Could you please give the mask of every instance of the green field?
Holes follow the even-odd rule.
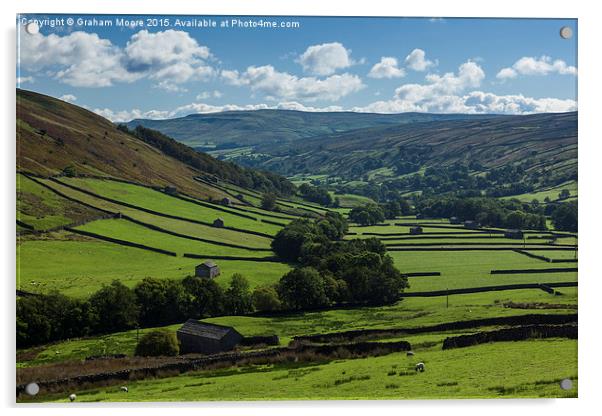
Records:
[[[241,217],[233,214],[234,210],[223,207],[227,212],[188,202],[148,188],[114,181],[91,179],[67,178],[65,182],[103,196],[151,210],[185,218],[212,223],[217,218],[222,218],[227,226],[272,234],[276,233],[281,227],[276,225],[260,222],[262,215],[256,214],[257,220]],[[286,222],[286,220],[280,220],[278,222]],[[270,220],[274,219],[264,218]]]
[[[544,202],[545,198],[549,198],[552,202],[559,198],[559,194],[561,190],[566,189],[570,191],[570,197],[568,200],[576,199],[578,192],[578,186],[576,181],[571,181],[554,187],[530,193],[505,197],[502,199],[517,199],[523,202],[530,202],[535,199],[542,203]]]
[[[101,241],[88,239],[68,240],[66,233],[54,233],[53,239],[35,240],[23,240],[17,247],[17,288],[31,292],[47,292],[51,290],[58,290],[62,293],[73,296],[87,297],[104,285],[116,279],[131,287],[146,277],[181,279],[194,273],[194,267],[204,260],[175,257]],[[247,277],[252,287],[277,282],[289,269],[289,265],[278,263],[268,263],[233,260],[219,260],[218,264],[223,274],[215,280],[226,287],[228,280],[233,273],[240,273]]]
[[[68,225],[76,221],[94,217],[99,215],[100,213],[62,198],[23,175],[17,173],[17,220],[21,221],[37,230],[47,230],[56,227]]]
[[[203,371],[162,379],[128,382],[129,393],[121,393],[118,386],[97,388],[86,392],[78,392],[78,402],[116,401],[154,401],[247,400],[394,399],[493,398],[498,397],[577,397],[577,342],[573,340],[550,339],[524,342],[495,343],[443,351],[436,347],[419,350],[414,358],[398,353],[378,357],[343,360],[312,364],[260,365],[231,369]],[[560,390],[559,383],[563,378],[570,378],[575,382],[571,391]],[[416,361],[423,361],[427,369],[423,374],[412,372]],[[48,398],[62,403],[68,400],[62,395]]]
[[[472,287],[488,286],[502,284],[572,281],[577,281],[577,272],[498,275],[491,275],[490,271],[494,269],[537,269],[553,267],[548,263],[510,251],[490,252],[486,251],[444,252],[432,252],[388,252],[394,260],[396,266],[402,273],[415,272],[441,272],[442,276],[428,277],[409,277],[410,287],[409,291],[425,291]],[[574,267],[569,265],[559,267]]]
[[[137,220],[163,228],[175,232],[201,238],[234,244],[257,248],[269,248],[271,241],[269,238],[248,233],[241,232],[224,228],[219,228],[166,217],[149,213],[133,208],[127,207],[100,199],[72,189],[58,183],[44,180],[43,182],[54,189],[70,197],[91,205],[100,209],[108,210],[112,212],[120,212]]]
[[[252,257],[260,257],[273,256],[274,252],[256,251],[247,250],[239,248],[227,247],[174,236],[163,232],[153,230],[123,219],[107,219],[103,220],[97,220],[75,228],[75,229],[94,233],[99,235],[127,241],[177,253],[179,257],[185,253],[200,254],[209,256],[214,255],[223,255],[226,251],[229,256]]]

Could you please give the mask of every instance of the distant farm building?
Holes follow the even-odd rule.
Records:
[[[419,226],[415,226],[410,228],[410,234],[413,235],[417,235],[422,234],[423,230],[423,228]]]
[[[451,217],[449,220],[450,224],[460,224],[461,222],[459,218],[457,217]]]
[[[186,354],[191,353],[212,354],[233,350],[242,340],[243,336],[231,327],[207,323],[199,321],[190,318],[181,328],[177,330],[177,337],[180,344],[180,354]]]
[[[224,227],[224,223],[223,219],[219,218],[218,218],[214,220],[212,226],[218,228],[222,228]]]
[[[212,278],[216,277],[220,275],[220,270],[216,263],[212,261],[205,261],[204,263],[200,264],[195,267],[195,276],[197,277]]]
[[[169,186],[169,185],[164,187],[164,191],[166,194],[173,195],[177,194],[177,188],[174,186]]]
[[[475,229],[479,228],[479,224],[475,221],[471,220],[468,220],[464,222],[464,227],[470,229]]]
[[[237,197],[236,198],[241,201],[244,201],[244,196],[243,194],[239,194],[235,196]]]
[[[510,230],[506,230],[504,234],[505,237],[511,239],[523,239],[524,235],[522,231],[518,229],[508,229]]]
[[[417,214],[416,215],[416,219],[424,219],[425,217],[423,214],[419,213]]]
[[[232,203],[231,199],[226,197],[224,197],[220,202],[220,204],[226,206],[230,206]]]

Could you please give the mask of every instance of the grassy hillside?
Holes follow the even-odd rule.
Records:
[[[131,129],[139,125],[157,130],[192,147],[203,147],[210,148],[216,145],[228,145],[238,147],[247,145],[287,143],[298,139],[368,127],[403,124],[440,120],[481,119],[500,116],[407,113],[386,115],[382,114],[339,112],[306,112],[287,110],[259,110],[255,111],[237,111],[207,114],[193,114],[185,117],[163,120],[134,119],[126,124]]]

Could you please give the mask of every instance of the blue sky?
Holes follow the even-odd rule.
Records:
[[[17,69],[18,86],[67,100],[90,109],[115,121],[122,121],[138,117],[160,118],[181,116],[192,113],[240,109],[277,108],[307,110],[394,112],[414,111],[446,113],[525,113],[576,110],[577,56],[577,21],[569,19],[332,18],[328,17],[240,17],[240,21],[269,21],[298,24],[298,28],[220,27],[223,22],[231,23],[234,18],[225,16],[22,15],[18,22],[38,20],[41,32],[31,36],[19,25],[18,47],[20,62]],[[177,18],[184,22],[214,19],[218,28],[188,28],[175,26]],[[113,22],[111,27],[78,25],[78,18]],[[117,27],[117,18],[143,21],[144,25],[133,28]],[[572,39],[561,39],[559,29],[568,25],[573,31]],[[57,20],[59,24],[52,28],[45,19]],[[162,26],[149,26],[149,17]],[[76,22],[72,25],[66,23],[70,17]]]

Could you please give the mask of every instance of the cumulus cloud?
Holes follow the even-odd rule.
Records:
[[[362,89],[364,85],[359,77],[347,73],[334,75],[322,79],[314,77],[300,77],[284,72],[280,72],[270,65],[251,66],[241,73],[237,71],[222,71],[221,75],[225,82],[238,86],[248,86],[252,91],[262,93],[270,100],[304,100],[308,101],[325,100],[335,101],[345,96]]]
[[[175,85],[194,80],[207,80],[216,73],[208,61],[212,57],[208,48],[201,45],[186,32],[171,30],[153,33],[143,30],[131,36],[124,49],[113,45],[110,40],[101,38],[97,34],[77,31],[64,36],[53,34],[46,36],[42,34],[21,36],[20,62],[27,71],[45,71],[61,82],[77,87],[106,87],[122,82],[132,82],[145,77],[157,81],[157,87],[170,91],[178,90]]]
[[[503,68],[497,73],[496,77],[503,80],[515,78],[519,75],[525,75],[530,76],[537,75],[542,76],[554,73],[562,75],[577,75],[577,67],[568,65],[565,61],[560,59],[552,60],[552,58],[548,56],[542,56],[538,58],[534,57],[523,57],[518,60],[510,67]]]
[[[72,103],[76,101],[77,99],[77,97],[75,95],[71,94],[65,94],[61,96],[60,95],[59,99],[67,102]]]
[[[405,70],[398,67],[398,60],[393,57],[381,57],[381,61],[373,66],[368,74],[368,77],[380,79],[381,78],[400,78],[405,76]]]
[[[420,49],[414,49],[410,54],[406,56],[405,61],[406,66],[411,69],[415,71],[420,71],[418,72],[424,71],[430,67],[436,65],[436,62],[431,61],[426,59],[426,54],[424,50]]]
[[[578,110],[576,101],[568,99],[526,97],[520,94],[514,95],[500,95],[476,90],[481,84],[485,77],[485,73],[477,63],[469,61],[462,64],[458,69],[457,73],[447,73],[443,75],[426,75],[426,84],[404,84],[396,89],[393,99],[377,101],[362,107],[354,107],[352,111],[365,112],[390,113],[413,112],[458,113],[469,113],[473,114],[484,113],[519,114],[526,114],[544,112],[562,112]]]
[[[347,49],[339,42],[333,42],[309,46],[304,53],[299,56],[298,61],[302,66],[305,71],[316,75],[323,76],[334,74],[339,69],[346,68],[350,66],[354,63],[350,56],[351,51]]]

